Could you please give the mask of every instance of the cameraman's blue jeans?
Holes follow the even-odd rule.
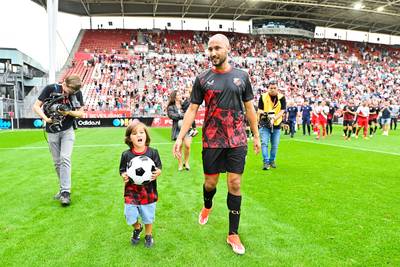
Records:
[[[275,161],[279,142],[280,140],[280,129],[273,129],[273,131],[271,131],[271,129],[265,127],[261,127],[260,129],[261,145],[262,150],[263,162],[266,163],[270,164],[271,162]],[[268,146],[270,141],[271,143],[271,148],[270,153],[269,155]]]
[[[75,138],[75,134],[72,127],[66,130],[56,133],[48,133],[48,144],[52,155],[55,168],[57,174],[59,179],[60,188],[60,192],[66,191],[69,192],[71,191],[71,157]]]

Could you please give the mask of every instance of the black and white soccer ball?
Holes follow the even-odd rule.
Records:
[[[155,164],[153,160],[150,158],[146,156],[142,155],[143,156],[138,156],[133,158],[128,164],[127,174],[130,179],[133,183],[137,185],[141,185],[151,181],[152,172],[156,170]]]

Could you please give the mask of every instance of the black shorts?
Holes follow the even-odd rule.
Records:
[[[345,127],[349,126],[353,126],[354,122],[355,121],[349,120],[344,120],[343,123],[344,128]]]
[[[377,123],[377,118],[373,119],[370,119],[368,122],[369,125],[371,125],[373,121],[376,125]]]
[[[233,173],[242,174],[244,170],[245,163],[247,152],[247,146],[241,146],[243,147],[229,148],[203,148],[202,155],[203,165],[203,169],[204,173],[209,175],[222,173],[229,172]]]

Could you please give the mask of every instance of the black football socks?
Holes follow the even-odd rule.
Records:
[[[208,192],[203,184],[203,192],[204,206],[205,208],[210,209],[212,206],[212,200],[216,192],[216,188]]]
[[[240,214],[241,202],[242,197],[233,195],[228,192],[227,199],[227,204],[229,211],[229,235],[236,234],[238,234],[238,230],[240,218]]]

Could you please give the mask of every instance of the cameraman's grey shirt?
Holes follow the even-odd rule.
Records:
[[[42,91],[38,98],[38,100],[39,100],[43,102],[50,97],[51,93],[55,92],[58,93],[62,93],[62,86],[58,84],[50,84],[45,87]],[[64,131],[72,127],[73,123],[74,117],[67,115],[63,121],[62,122],[62,126],[59,131]],[[68,105],[73,109],[71,110],[76,110],[72,103],[73,101],[71,95],[70,95],[59,102],[60,103]],[[82,93],[83,92],[79,91],[75,94],[77,100],[82,108],[84,105]],[[47,124],[46,127],[46,132],[50,132]]]

